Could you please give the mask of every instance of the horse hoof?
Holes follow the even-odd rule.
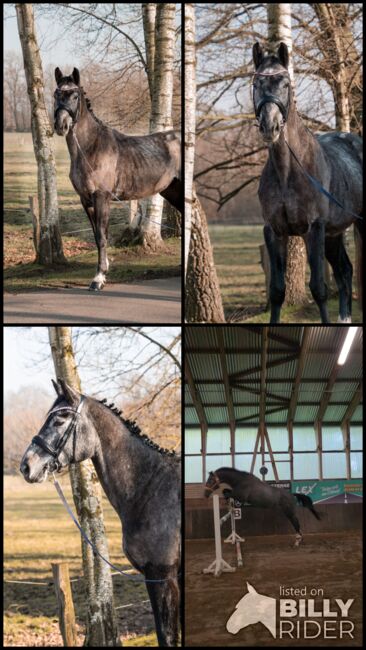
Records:
[[[343,319],[342,320],[341,316],[338,316],[338,321],[336,322],[341,323],[351,323],[352,321],[350,316]]]
[[[90,286],[88,291],[92,291],[97,292],[102,290],[104,285],[102,282],[97,282],[93,281]]]

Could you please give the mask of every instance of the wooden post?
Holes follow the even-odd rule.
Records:
[[[73,647],[77,645],[77,640],[75,620],[75,615],[69,576],[69,569],[67,563],[59,563],[57,564],[52,564],[52,568],[55,588],[59,614],[59,624],[65,647]]]
[[[31,212],[33,228],[33,239],[36,255],[38,255],[40,242],[40,228],[39,211],[38,196],[29,196],[30,212]]]
[[[138,201],[136,200],[131,200],[129,203],[129,224],[131,228],[135,228],[138,224],[137,222],[138,208]]]

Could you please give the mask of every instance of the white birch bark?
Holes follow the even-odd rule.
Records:
[[[291,236],[288,241],[287,254],[286,287],[285,304],[290,305],[298,305],[302,303],[306,300],[305,278],[306,264],[306,248],[303,239],[300,237]],[[275,53],[281,41],[287,45],[289,53],[289,71],[295,103],[295,90],[292,51],[291,14],[292,5],[285,3],[276,3],[274,4],[267,4],[268,28],[268,36],[269,48],[271,52]]]
[[[187,276],[188,259],[191,234],[191,226],[193,191],[193,180],[195,148],[195,132],[196,124],[195,120],[196,108],[196,72],[195,49],[195,9],[192,3],[184,5],[185,43],[185,59],[184,63],[185,87],[185,107],[184,111],[185,117],[185,135],[184,139],[185,153],[185,164],[184,168],[185,180],[184,225],[184,275]]]
[[[16,9],[19,35],[22,48],[27,88],[30,101],[32,118],[31,122],[33,143],[38,172],[38,193],[40,220],[40,241],[37,253],[37,261],[41,264],[48,265],[65,262],[59,225],[58,205],[55,161],[52,142],[53,131],[49,121],[44,96],[44,85],[42,65],[35,29],[32,4],[16,4]]]
[[[172,129],[173,70],[175,41],[175,17],[176,5],[172,3],[161,3],[156,6],[154,64],[152,88],[153,86],[150,126],[150,133]],[[147,200],[146,218],[142,222],[143,240],[143,246],[150,248],[155,248],[162,243],[161,230],[163,203],[164,199],[159,193]],[[148,16],[146,20],[147,26],[144,30],[145,36],[148,35],[147,50],[147,59],[151,64],[152,40],[152,11],[148,12],[143,6],[143,10]]]

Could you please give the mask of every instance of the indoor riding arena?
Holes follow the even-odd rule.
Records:
[[[349,326],[232,326],[187,327],[185,345],[185,642],[187,646],[257,646],[362,647],[362,328]]]

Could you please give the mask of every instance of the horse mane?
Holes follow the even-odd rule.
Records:
[[[86,96],[86,92],[81,87],[81,92],[83,93],[86,105],[88,111],[96,122],[100,125],[105,127],[106,126],[103,122],[103,121],[98,118],[94,113],[92,107],[90,99]]]
[[[105,406],[115,414],[122,422],[126,427],[131,434],[141,440],[144,445],[153,449],[163,455],[171,457],[178,458],[178,456],[174,450],[170,450],[166,448],[163,448],[154,442],[145,434],[143,434],[136,422],[126,419],[122,416],[122,412],[113,404],[115,403],[107,404],[107,399],[97,400],[104,406]]]

